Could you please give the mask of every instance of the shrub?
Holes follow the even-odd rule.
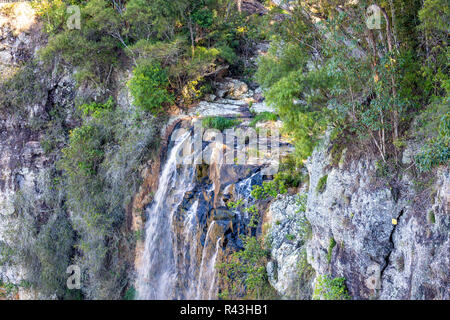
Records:
[[[299,207],[297,211],[297,213],[305,213],[306,211],[307,206],[307,202],[308,194],[307,193],[304,193],[297,195],[296,203]]]
[[[4,298],[6,299],[10,297],[10,295],[11,295],[17,292],[18,288],[18,286],[12,283],[7,282],[3,282],[0,278],[0,298]]]
[[[269,88],[284,77],[293,70],[295,70],[299,67],[305,64],[305,51],[299,46],[292,43],[282,44],[273,42],[267,55],[261,57],[255,77],[258,82],[265,88]],[[279,50],[281,46],[283,49]]]
[[[134,287],[135,286],[133,286],[129,287],[126,291],[124,296],[124,300],[134,300],[136,296],[136,291]]]
[[[296,235],[291,234],[287,234],[286,237],[287,240],[290,241],[294,241],[296,237],[294,236]]]
[[[55,294],[61,297],[67,294],[66,286],[67,274],[66,272],[67,266],[71,264],[71,258],[73,250],[73,244],[76,237],[68,217],[64,214],[54,216],[50,222],[43,226],[39,234],[36,244],[36,253],[40,262],[40,273],[37,285],[40,291],[49,296]]]
[[[92,0],[79,4],[82,18],[82,30],[70,30],[67,26],[66,4],[59,0],[55,0],[50,6],[46,6],[47,1],[43,2],[39,12],[46,22],[46,29],[51,33],[48,43],[40,52],[39,56],[47,65],[53,65],[55,57],[59,57],[64,64],[77,69],[75,75],[79,85],[88,82],[93,85],[104,90],[110,83],[112,70],[118,65],[118,54],[121,49],[121,40],[123,41],[121,34],[122,22],[120,16],[108,0]]]
[[[45,97],[45,85],[41,78],[38,74],[43,71],[39,67],[36,61],[31,61],[18,69],[14,75],[9,78],[0,79],[0,110],[5,109],[9,112],[25,111],[27,106],[41,102]]]
[[[225,285],[223,290],[218,296],[223,299],[237,299],[241,298],[252,299],[257,299],[272,298],[275,292],[268,282],[268,278],[266,270],[266,265],[268,261],[269,251],[264,248],[261,241],[254,237],[243,237],[244,246],[243,250],[238,251],[231,254],[227,262],[224,262],[218,265],[218,268]]]
[[[316,193],[322,193],[326,188],[328,175],[324,175],[326,176],[321,177],[318,182],[316,189]]]
[[[253,186],[251,193],[251,195],[255,200],[264,199],[270,197],[274,198],[275,197],[279,194],[285,194],[287,191],[286,186],[285,186],[283,181],[281,180],[272,180],[270,181],[264,181],[261,186],[257,185]]]
[[[236,202],[232,201],[228,201],[226,204],[229,209],[236,209],[241,206],[243,205],[243,201],[242,199],[238,199]]]
[[[436,221],[435,215],[433,211],[431,210],[428,215],[429,215],[429,220],[434,224]]]
[[[348,293],[345,283],[345,278],[333,278],[327,275],[320,275],[316,281],[313,299],[318,300],[347,300],[352,299]]]
[[[256,206],[257,205],[253,205],[249,207],[244,208],[244,212],[246,212],[251,215],[250,221],[248,225],[250,227],[255,228],[258,226],[259,220],[260,214],[259,216],[259,211]]]
[[[295,188],[300,186],[305,179],[305,175],[302,171],[303,163],[297,163],[295,156],[290,155],[284,158],[283,158],[280,165],[279,172],[275,175],[274,180],[281,182],[282,181],[286,188],[293,187]]]
[[[104,152],[102,145],[105,141],[104,133],[99,125],[91,124],[87,124],[73,130],[70,134],[70,140],[69,147],[63,149],[64,158],[62,162],[62,167],[69,176],[73,179],[79,179],[82,177],[88,177],[95,174],[103,158]]]
[[[443,165],[447,164],[450,158],[450,112],[449,112],[442,116],[439,126],[437,137],[430,139],[420,153],[416,156],[415,161],[416,165],[420,172],[428,172],[434,167],[442,164]]]
[[[61,29],[67,19],[66,12],[66,4],[61,0],[55,0],[51,1],[32,1],[32,5],[35,11],[37,16],[43,16],[43,20],[45,33],[54,34]]]
[[[301,69],[298,71],[292,71],[273,85],[266,93],[267,103],[276,107],[276,109],[283,123],[283,132],[287,135],[292,138],[295,146],[295,150],[294,154],[300,162],[310,156],[314,148],[317,144],[327,125],[327,114],[330,112],[326,109],[319,113],[315,110],[316,108],[299,105],[295,103],[299,96],[304,91],[304,84],[301,82],[306,81]]]
[[[202,120],[202,122],[203,126],[208,129],[216,129],[220,131],[222,131],[235,126],[239,124],[240,120],[236,119],[232,119],[223,117],[207,117]]]
[[[211,11],[206,8],[202,8],[197,10],[192,13],[192,20],[199,26],[203,28],[208,28],[212,26],[213,20],[214,15],[212,11]]]
[[[127,84],[134,99],[134,104],[153,114],[157,114],[162,111],[164,106],[173,102],[173,96],[168,90],[169,84],[166,72],[158,63],[154,63],[146,62],[135,67],[133,71],[133,76]]]
[[[0,266],[3,266],[8,264],[11,263],[14,256],[14,251],[8,244],[3,241],[0,241]]]
[[[233,48],[232,48],[225,44],[221,44],[223,45],[219,45],[217,48],[219,51],[219,56],[231,64],[235,63],[237,60],[237,56]]]
[[[334,238],[330,238],[329,243],[327,255],[327,259],[328,263],[331,263],[332,253],[333,249],[336,245],[336,242]]]
[[[270,112],[263,112],[258,114],[251,120],[250,125],[251,127],[255,127],[258,122],[276,121],[278,118],[279,117],[275,114]]]
[[[51,190],[54,185],[51,176],[44,175],[38,177],[38,186],[43,192],[41,199],[35,199],[34,190],[26,188],[16,193],[14,201],[16,216],[9,222],[6,234],[8,245],[8,250],[13,258],[13,262],[25,267],[27,272],[23,283],[38,289],[40,293],[47,297],[55,295],[59,298],[67,298],[71,295],[66,289],[66,283],[67,277],[66,270],[73,256],[73,247],[75,240],[75,234],[68,216],[63,210],[60,200],[61,193],[57,190]],[[43,221],[39,219],[43,216],[36,215],[36,208],[41,208],[48,219]]]
[[[99,118],[106,112],[112,111],[114,108],[114,101],[112,97],[111,97],[104,103],[98,103],[94,102],[89,104],[84,104],[79,107],[79,108],[82,112],[84,116],[91,116],[95,118]]]

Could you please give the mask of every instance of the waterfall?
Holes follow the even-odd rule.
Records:
[[[186,299],[191,299],[195,298],[196,292],[196,266],[194,265],[195,261],[197,248],[198,246],[196,241],[198,230],[198,222],[196,213],[198,208],[199,200],[197,199],[191,207],[187,213],[186,218],[187,223],[183,234],[185,242],[185,247],[184,245],[183,252],[185,261],[189,261],[188,271],[185,276],[188,280],[188,287],[186,295]]]
[[[216,263],[217,257],[220,247],[220,245],[222,238],[219,238],[217,241],[214,256],[212,257],[208,272],[210,273],[208,274],[212,274],[212,279],[208,293],[208,299],[216,299],[217,290],[216,281],[217,270],[216,269]]]
[[[147,210],[148,220],[146,224],[146,235],[141,263],[138,269],[137,286],[138,299],[216,299],[215,282],[216,273],[215,265],[220,247],[221,237],[216,241],[217,233],[213,232],[215,225],[215,221],[210,222],[202,247],[200,239],[203,233],[205,222],[201,223],[198,218],[200,203],[204,197],[202,192],[193,195],[196,184],[195,178],[196,172],[194,165],[180,165],[180,154],[186,143],[192,143],[190,133],[188,132],[177,139],[169,153],[159,179],[159,185],[152,204]],[[214,188],[210,187],[205,192],[213,192]],[[192,195],[187,201],[188,192]]]
[[[138,271],[138,275],[137,290],[139,299],[174,299],[176,296],[177,273],[176,262],[176,249],[174,243],[173,217],[185,194],[188,190],[192,188],[194,172],[193,167],[186,165],[182,166],[179,173],[177,167],[180,152],[186,142],[190,141],[190,134],[188,131],[178,139],[170,152],[165,165],[162,171],[159,181],[159,187],[155,195],[153,203],[147,211],[148,216],[148,220],[146,224],[146,237],[144,250],[142,258],[142,264]]]
[[[202,258],[200,266],[200,273],[198,279],[198,283],[196,293],[196,299],[214,299],[216,298],[213,293],[215,286],[216,269],[215,267],[217,256],[220,246],[221,238],[218,239],[214,247],[215,248],[214,253],[212,257],[208,257],[208,250],[210,245],[212,241],[211,233],[215,225],[215,220],[210,225],[206,236],[203,250],[202,254]]]
[[[245,226],[250,218],[246,212],[242,213],[238,210],[234,210],[229,217],[223,216],[223,211],[228,210],[223,204],[215,201],[216,193],[221,187],[220,182],[234,183],[234,198],[244,199],[247,204],[252,202],[251,192],[253,185],[262,183],[262,177],[259,169],[255,169],[250,166],[243,177],[238,176],[242,168],[230,167],[209,167],[215,174],[222,173],[225,180],[220,177],[205,174],[204,162],[198,157],[222,147],[214,142],[200,144],[200,148],[195,148],[191,133],[197,134],[191,122],[191,130],[178,135],[172,134],[172,138],[178,136],[169,150],[159,178],[158,188],[151,204],[146,210],[147,217],[144,246],[137,272],[136,286],[138,299],[166,299],[217,299],[218,292],[216,263],[221,257],[221,249],[245,230]],[[197,167],[194,163],[202,165]]]

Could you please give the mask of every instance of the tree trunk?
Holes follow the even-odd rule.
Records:
[[[386,31],[387,41],[389,52],[389,53],[393,53],[392,36],[392,32],[391,23],[388,15],[385,9],[381,7],[381,11],[386,21]],[[393,141],[396,141],[398,139],[399,113],[398,111],[395,107],[392,112],[393,112]],[[396,92],[396,84],[393,72],[391,72],[391,76],[392,94],[394,98],[395,99],[397,95]]]
[[[188,22],[188,26],[190,33],[191,44],[192,58],[194,58],[195,50],[195,46],[194,33],[192,23],[191,17],[189,16]]]

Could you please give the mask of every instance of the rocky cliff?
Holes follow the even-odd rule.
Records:
[[[73,81],[59,75],[50,80],[42,78],[38,81],[41,87],[37,88],[37,92],[25,92],[36,97],[33,104],[27,105],[23,108],[16,106],[16,110],[7,110],[4,104],[0,109],[0,215],[0,244],[5,244],[8,227],[14,217],[14,206],[15,200],[19,192],[27,192],[34,198],[38,200],[38,178],[52,160],[45,156],[40,141],[44,133],[42,130],[34,130],[32,124],[37,124],[48,116],[48,109],[52,104],[62,102],[67,104],[73,95]],[[5,79],[12,77],[21,65],[29,61],[34,57],[36,52],[45,42],[45,38],[40,31],[41,26],[35,22],[34,13],[27,4],[19,4],[7,12],[3,11],[0,14],[0,72]],[[0,279],[5,282],[19,283],[23,278],[27,270],[15,264],[6,263],[7,257],[3,253],[3,262],[0,268]],[[31,78],[40,77],[38,68],[34,70],[29,70]],[[45,210],[41,208],[41,212],[36,214],[45,214]],[[2,92],[2,96],[10,94],[7,92]],[[20,90],[30,89],[23,86]],[[34,205],[43,205],[37,201]]]
[[[276,247],[272,249],[273,261],[267,266],[276,289],[286,297],[302,297],[298,290],[299,273],[306,267],[296,265],[302,248],[306,249],[307,260],[314,270],[315,276],[326,275],[333,277],[344,277],[352,299],[449,299],[448,275],[449,263],[449,193],[450,183],[448,166],[437,169],[425,187],[413,172],[407,170],[394,185],[390,185],[388,177],[380,177],[375,158],[366,155],[356,160],[344,151],[338,164],[333,164],[329,141],[325,140],[314,152],[307,163],[310,181],[305,212],[306,219],[311,224],[311,234],[304,245],[301,237],[297,236],[295,241],[285,240],[285,234],[290,232],[293,222],[287,223],[298,205],[293,207],[292,200],[282,197],[271,204],[272,224],[282,221],[273,231],[273,242]],[[403,157],[405,167],[410,166],[410,157]],[[314,287],[315,282],[312,276],[308,288]],[[278,263],[278,272],[272,266]],[[410,154],[411,150],[406,150],[404,154]]]
[[[75,220],[74,213],[67,209],[65,191],[55,187],[55,183],[61,177],[57,164],[61,157],[61,150],[67,145],[71,131],[84,123],[79,110],[75,106],[77,100],[94,99],[100,94],[96,88],[85,86],[76,86],[75,76],[76,70],[61,64],[56,58],[53,65],[43,65],[38,57],[38,50],[44,46],[47,40],[41,24],[35,17],[34,12],[28,3],[0,6],[0,69],[2,80],[11,91],[0,93],[0,298],[5,296],[19,299],[54,298],[54,293],[29,290],[28,279],[34,279],[42,266],[34,252],[39,243],[40,230],[60,214]],[[151,199],[150,195],[155,184],[151,177],[159,173],[157,155],[152,146],[158,144],[159,127],[152,117],[142,119],[142,127],[132,126],[136,108],[132,105],[126,85],[130,72],[125,68],[116,71],[113,76],[118,85],[114,94],[118,103],[119,123],[123,146],[111,145],[110,154],[111,168],[102,173],[110,182],[110,186],[120,190],[105,192],[102,196],[106,198],[108,194],[120,197],[109,200],[125,203],[119,210],[123,220],[119,264],[134,264],[134,240],[128,243],[126,238],[133,238],[133,233],[141,229],[143,208]],[[68,276],[64,267],[55,278],[64,285]],[[25,251],[19,256],[13,253],[12,246]],[[116,297],[124,293],[116,290]],[[23,216],[29,224],[23,225]]]

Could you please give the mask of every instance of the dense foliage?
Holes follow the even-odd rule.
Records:
[[[255,78],[267,89],[267,101],[277,107],[285,125],[286,132],[293,137],[296,144],[296,153],[299,163],[309,155],[327,127],[332,129],[332,140],[344,136],[357,138],[347,140],[372,146],[384,162],[398,161],[400,152],[404,146],[403,139],[408,137],[408,129],[413,118],[429,109],[433,103],[444,106],[444,113],[448,114],[448,52],[446,31],[449,26],[448,2],[437,0],[418,1],[377,1],[380,11],[381,22],[380,29],[369,29],[366,25],[366,9],[372,3],[363,0],[356,4],[344,1],[299,1],[289,12],[285,12],[283,21],[273,29],[273,44],[269,53],[262,58]],[[439,135],[429,138],[429,145],[417,161],[421,170],[428,170],[434,165],[448,163],[448,134],[444,129]],[[442,113],[433,114],[434,119],[442,119]],[[430,150],[435,150],[438,155],[432,159]]]
[[[348,293],[345,283],[345,278],[334,278],[328,275],[320,275],[316,280],[316,284],[314,292],[313,299],[320,300],[347,300],[352,299]]]
[[[240,121],[236,119],[221,117],[215,117],[209,116],[211,117],[206,117],[202,120],[202,124],[204,128],[209,129],[216,129],[220,131],[224,131],[225,130],[233,127],[240,123]]]
[[[220,298],[225,299],[268,299],[276,297],[273,288],[270,287],[267,276],[266,267],[269,255],[269,251],[265,249],[261,241],[254,237],[243,237],[244,245],[243,250],[232,253],[227,262],[221,263],[218,268],[224,282],[224,288],[220,294]]]
[[[79,237],[76,247],[80,255],[75,257],[76,264],[82,267],[84,273],[85,295],[90,298],[119,298],[126,284],[128,263],[119,248],[128,245],[134,241],[122,233],[126,216],[126,209],[135,191],[140,184],[139,168],[143,162],[151,157],[151,153],[158,145],[158,130],[154,120],[138,109],[131,120],[125,110],[115,107],[111,98],[105,104],[96,103],[81,105],[84,116],[83,125],[70,132],[69,143],[62,151],[62,156],[57,165],[63,170],[63,188],[67,194],[67,206],[72,214],[73,226]]]
[[[254,18],[237,12],[234,8],[235,2],[228,0],[187,0],[163,1],[139,0],[117,1],[98,0],[88,1],[72,1],[55,0],[51,1],[33,1],[45,24],[45,29],[50,36],[48,45],[41,51],[41,59],[48,63],[53,62],[55,56],[60,57],[64,64],[77,69],[77,77],[79,84],[89,83],[96,86],[101,93],[106,94],[113,81],[112,72],[124,64],[123,56],[128,56],[135,67],[130,87],[137,104],[149,111],[158,112],[164,105],[172,102],[175,96],[180,103],[190,103],[208,90],[210,78],[229,66],[239,69],[245,68],[245,60],[238,54],[250,50],[251,43],[248,39],[255,27]],[[66,23],[71,17],[71,10],[67,11],[68,5],[79,5],[81,16],[81,30],[74,29]]]
[[[162,110],[164,106],[171,102],[173,99],[167,88],[169,84],[166,73],[158,64],[141,64],[134,69],[132,78],[129,83],[130,92],[134,98],[134,103],[145,110],[150,111],[155,114]]]

